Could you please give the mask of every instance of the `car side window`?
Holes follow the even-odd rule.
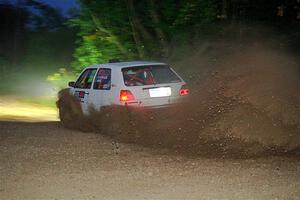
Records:
[[[99,68],[98,72],[96,76],[93,88],[99,90],[110,90],[111,88],[111,69],[107,68]]]
[[[79,78],[75,84],[75,88],[88,89],[90,89],[96,72],[98,70],[96,69],[88,69],[84,71]]]

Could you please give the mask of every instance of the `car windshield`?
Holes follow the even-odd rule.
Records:
[[[157,84],[170,83],[181,82],[181,80],[168,66],[164,65],[152,65],[150,66],[143,66],[131,67],[123,68],[122,71],[125,85],[128,86],[133,86],[152,85]]]

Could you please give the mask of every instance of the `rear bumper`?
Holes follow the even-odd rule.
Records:
[[[136,101],[128,102],[124,102],[120,103],[120,106],[126,106],[130,108],[144,110],[153,110],[167,108],[171,108],[175,107],[179,105],[186,104],[188,101],[188,97],[172,97],[174,98],[170,98],[167,102],[158,102],[160,101],[154,102]]]
[[[145,106],[138,109],[149,110],[153,110],[164,109],[173,108],[181,104],[177,103],[175,104],[168,104],[164,105],[152,106]]]
[[[182,103],[175,103],[173,104],[169,104],[154,106],[138,106],[124,105],[121,107],[126,107],[130,110],[134,112],[141,112],[145,111],[150,112],[155,111],[153,112],[159,111],[157,112],[163,111],[170,110],[175,108],[179,106],[180,105],[182,105]]]

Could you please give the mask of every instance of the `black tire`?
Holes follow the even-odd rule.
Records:
[[[62,124],[64,126],[68,128],[76,128],[83,117],[81,107],[79,101],[73,96],[69,94],[68,90],[62,90],[59,95],[60,97],[58,102],[57,103],[59,111],[59,117]]]
[[[65,102],[61,100],[59,103],[59,117],[62,124],[62,125],[67,126],[69,126],[71,124],[72,120],[73,113],[72,115],[71,111],[72,112],[69,105]]]

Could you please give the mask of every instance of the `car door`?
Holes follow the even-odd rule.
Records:
[[[112,76],[111,75],[112,73],[110,68],[99,68],[96,75],[93,86],[93,88],[90,92],[90,102],[93,106],[95,109],[100,110],[101,107],[103,106],[107,106],[112,104],[111,84],[111,80]]]
[[[87,115],[89,113],[90,99],[90,94],[92,90],[92,85],[97,69],[95,68],[89,68],[84,71],[81,74],[75,84],[74,88],[72,88],[71,93],[76,97],[79,99],[83,113],[83,114]]]

